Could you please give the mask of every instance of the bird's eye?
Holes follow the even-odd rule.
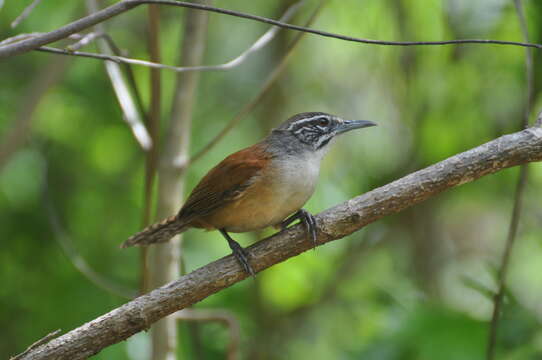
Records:
[[[329,125],[329,119],[328,119],[324,117],[318,119],[318,125],[322,126],[326,126]]]

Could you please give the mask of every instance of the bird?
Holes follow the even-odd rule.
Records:
[[[272,130],[269,135],[259,142],[229,155],[208,172],[194,188],[177,214],[150,226],[128,238],[120,247],[141,246],[165,242],[190,228],[200,228],[208,230],[218,230],[227,241],[232,253],[247,274],[254,276],[255,272],[250,264],[248,255],[245,249],[228,234],[257,231],[272,226],[283,230],[297,220],[304,224],[308,238],[315,248],[317,237],[317,224],[314,216],[303,208],[315,190],[319,175],[321,161],[338,135],[357,129],[376,126],[375,122],[364,120],[344,120],[337,116],[322,112],[305,112],[294,115]]]

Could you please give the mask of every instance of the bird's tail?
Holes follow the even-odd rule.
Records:
[[[186,223],[180,222],[176,216],[172,216],[158,223],[150,225],[140,232],[128,238],[120,247],[123,248],[133,246],[145,246],[156,243],[160,243],[168,241],[174,236],[182,232],[187,229]]]

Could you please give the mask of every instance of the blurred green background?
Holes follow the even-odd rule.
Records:
[[[518,171],[515,167],[452,190],[411,209],[379,221],[354,234],[287,261],[202,301],[193,308],[228,310],[239,322],[241,359],[373,359],[377,360],[484,359],[492,306],[491,297],[509,223]],[[70,330],[128,301],[100,286],[76,269],[66,252],[72,252],[101,278],[131,292],[139,287],[139,252],[134,249],[120,250],[117,245],[141,228],[145,156],[124,121],[102,61],[32,52],[0,62],[0,139],[37,104],[24,135],[26,141],[0,164],[0,328],[0,358],[22,352],[28,345],[55,329]],[[526,104],[525,50],[519,47],[486,45],[395,47],[366,45],[307,35],[295,50],[286,70],[255,110],[186,173],[189,190],[207,171],[227,154],[258,141],[273,127],[293,114],[306,111],[325,111],[345,117],[374,120],[381,126],[342,137],[324,161],[317,191],[305,208],[315,213],[425,166],[519,128]],[[437,40],[461,38],[523,39],[512,0],[329,0],[314,24],[315,28],[358,37],[387,40]],[[542,166],[532,164],[518,236],[511,261],[506,300],[498,338],[497,359],[542,359],[542,204],[540,197]],[[201,73],[193,119],[191,153],[199,151],[258,92],[269,73],[276,67],[296,33],[283,30],[272,43],[231,71]],[[84,4],[74,1],[45,0],[14,30],[8,25],[31,1],[6,1],[0,11],[1,39],[21,33],[49,31],[86,14]],[[268,25],[211,13],[204,64],[219,64],[236,56],[268,29]],[[220,323],[179,323],[180,359],[224,359],[228,344],[228,330]],[[146,8],[141,7],[106,22],[108,32],[129,56],[148,60]],[[218,232],[187,231],[181,256],[188,272],[231,252]],[[183,18],[181,8],[161,7],[162,63],[177,65]],[[292,1],[263,1],[232,0],[214,2],[218,6],[278,19]],[[148,333],[104,349],[95,359],[148,359]],[[542,42],[542,2],[525,0],[524,4],[532,42]],[[167,131],[175,80],[174,72],[162,71],[162,130]],[[146,107],[149,101],[148,68],[132,67]],[[303,24],[318,3],[308,0],[290,23]],[[540,98],[542,67],[540,52],[535,52],[535,100]],[[244,246],[272,232],[245,234],[236,236]],[[32,96],[41,85],[45,91],[37,100]],[[97,51],[94,44],[83,50]]]

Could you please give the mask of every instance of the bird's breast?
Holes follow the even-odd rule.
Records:
[[[273,159],[257,177],[253,184],[241,198],[217,213],[215,219],[219,220],[216,225],[222,227],[231,232],[245,232],[258,230],[269,226],[276,225],[301,208],[313,194],[318,179],[319,169],[319,162],[314,162],[303,159]]]
[[[294,159],[275,160],[270,167],[268,177],[269,179],[268,186],[277,189],[277,196],[285,206],[290,205],[294,207],[301,208],[313,193],[319,176],[319,162],[304,158]]]

